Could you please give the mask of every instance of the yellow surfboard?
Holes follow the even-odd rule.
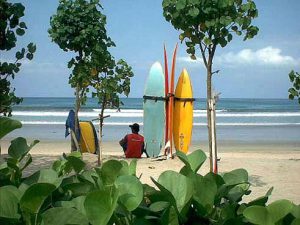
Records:
[[[192,87],[190,79],[186,69],[183,70],[180,76],[179,76],[175,92],[175,101],[173,115],[173,133],[175,149],[184,152],[182,153],[187,153],[190,145],[192,135],[193,117],[193,100],[194,102]]]
[[[95,133],[93,124],[91,122],[87,121],[81,121],[80,123],[79,121],[81,135],[80,138],[80,143],[81,151],[82,153],[86,152],[95,154],[97,150],[97,144],[96,146],[97,138],[96,136],[95,138]]]

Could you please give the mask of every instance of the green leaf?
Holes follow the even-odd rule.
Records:
[[[56,186],[52,184],[46,183],[36,183],[29,187],[25,192],[22,197],[20,201],[20,206],[22,210],[33,214],[39,213],[40,208],[46,199],[56,188]]]
[[[296,218],[296,220],[295,218],[291,224],[292,225],[300,225],[300,218]]]
[[[298,92],[293,88],[290,88],[288,91],[291,95],[296,96],[298,96]]]
[[[178,211],[181,212],[186,205],[191,199],[193,194],[193,185],[191,180],[185,176],[176,172],[172,171],[165,171],[159,176],[158,183],[164,187],[164,188],[170,192],[175,200]]]
[[[101,177],[102,179],[105,184],[113,184],[118,176],[119,176],[119,172],[120,172],[122,168],[122,164],[119,161],[115,160],[110,160],[105,162],[104,162],[101,168],[101,173],[100,171]]]
[[[84,203],[84,205],[88,219],[89,219],[90,223],[100,225],[106,225],[110,219],[117,205],[118,193],[117,189],[113,186],[112,185],[110,189],[102,190],[95,191],[88,194]]]
[[[26,54],[26,58],[30,60],[34,59],[33,58],[33,54],[29,52],[29,53]]]
[[[20,28],[17,28],[16,31],[17,35],[22,36],[25,34],[25,30]]]
[[[11,119],[7,117],[0,116],[0,128],[1,126],[0,133],[0,139],[1,139],[6,135],[16,129],[18,129],[22,127],[22,125],[20,121]]]
[[[14,191],[9,190],[15,188],[14,186],[7,186],[9,187],[3,186],[5,187],[0,187],[0,200],[1,198],[0,205],[0,218],[16,219],[17,221],[20,217],[20,215],[18,212],[18,205],[19,201],[14,192]]]
[[[81,225],[88,225],[89,223],[86,216],[79,211],[73,208],[70,208],[58,207],[56,208],[51,208],[44,213],[43,213],[42,217],[44,225],[63,225],[68,224]]]
[[[198,150],[194,151],[190,154],[189,155],[185,155],[185,154],[179,151],[176,152],[176,153],[180,160],[194,172],[197,172],[203,164],[207,158],[205,154],[202,150]]]
[[[163,225],[167,224],[168,225],[179,225],[178,216],[174,207],[173,206],[169,206],[171,207],[168,207],[166,211],[165,210],[163,214],[162,215],[161,220]]]
[[[272,218],[272,221],[275,223],[286,216],[286,215],[292,211],[293,205],[290,201],[286,200],[278,200],[274,202],[267,206],[267,210],[268,210]]]
[[[176,4],[176,8],[177,10],[181,10],[185,8],[186,4],[186,0],[178,0]]]
[[[192,8],[188,11],[188,15],[189,15],[193,17],[197,17],[198,16],[200,11],[199,10],[198,8],[194,7]]]
[[[254,224],[261,225],[274,225],[272,218],[268,211],[265,207],[261,206],[250,206],[244,210],[243,214],[248,221]]]
[[[72,167],[76,173],[78,173],[82,171],[85,167],[85,162],[79,158],[71,155],[67,157],[67,163],[69,163]]]
[[[197,175],[195,175],[193,180],[194,184],[194,191],[193,198],[196,202],[197,203],[196,207],[198,208],[198,212],[202,214],[204,216],[211,211],[214,205],[215,195],[216,197],[217,191],[217,186],[214,180],[204,177]]]
[[[244,169],[237,169],[230,172],[226,173],[223,174],[223,178],[226,184],[229,185],[235,185],[243,183],[247,183],[248,181],[248,172]]]
[[[211,39],[207,38],[206,36],[203,40],[206,45],[211,45],[212,43]]]
[[[11,145],[9,146],[8,153],[11,157],[18,160],[24,157],[30,150],[35,144],[40,143],[38,142],[40,141],[36,140],[29,146],[28,147],[26,139],[22,138],[23,137],[19,137],[11,141]]]
[[[20,28],[27,29],[27,27],[25,23],[24,22],[20,22],[19,24]]]
[[[41,169],[25,179],[22,183],[19,188],[22,192],[24,192],[32,185],[38,183],[47,183],[52,184],[57,188],[60,186],[61,182],[61,178],[59,178],[57,172],[51,169]]]
[[[166,208],[170,206],[170,203],[165,201],[159,201],[152,203],[149,207],[149,209],[153,212],[160,212],[166,209]]]
[[[295,205],[294,203],[292,211],[291,210],[291,214],[296,218],[299,218],[300,220],[300,205]]]
[[[129,175],[125,175],[117,178],[116,183],[117,186],[119,191],[119,201],[128,211],[132,211],[138,207],[141,202],[143,198],[143,187],[141,183],[136,177]]]
[[[289,74],[290,81],[293,82],[296,76],[294,71],[292,70]]]
[[[34,53],[36,50],[36,45],[32,43],[31,43],[27,45],[28,50],[30,53]]]
[[[136,171],[137,163],[137,159],[133,159],[133,161],[132,159],[129,165],[129,174],[135,176],[136,176]]]

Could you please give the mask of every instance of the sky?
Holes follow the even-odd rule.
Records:
[[[220,70],[219,74],[213,77],[213,84],[215,91],[221,93],[221,98],[288,98],[287,90],[292,86],[287,76],[291,69],[300,71],[300,0],[283,1],[279,0],[266,1],[262,0],[255,0],[260,15],[253,22],[260,30],[257,36],[244,42],[241,37],[235,36],[231,42],[224,48],[218,47],[216,51],[213,70]],[[156,61],[163,63],[163,45],[166,44],[170,62],[174,46],[179,42],[179,50],[177,55],[176,78],[185,67],[191,78],[195,97],[206,97],[206,71],[200,59],[200,52],[198,52],[198,61],[191,61],[186,51],[185,43],[181,44],[178,38],[180,32],[174,29],[172,25],[164,19],[160,0],[104,0],[100,2],[104,8],[103,12],[107,17],[107,30],[108,34],[116,44],[115,48],[110,50],[116,59],[125,59],[132,67],[135,75],[131,80],[131,91],[129,97],[142,97],[145,83],[151,66]],[[37,46],[37,50],[32,61],[24,61],[20,71],[13,82],[18,97],[74,97],[74,91],[68,83],[68,77],[71,72],[67,67],[67,62],[72,58],[72,53],[62,51],[56,44],[52,42],[48,34],[50,16],[55,14],[58,4],[58,0],[18,0],[26,7],[24,19],[28,28],[24,36],[18,38],[18,47],[9,52],[1,52],[0,60],[12,60],[16,51],[30,42],[34,42]]]

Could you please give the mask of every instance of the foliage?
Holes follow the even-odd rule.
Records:
[[[73,88],[76,88],[75,120],[78,121],[78,114],[81,104],[85,103],[90,86],[96,89],[92,97],[98,97],[98,101],[102,104],[103,111],[107,106],[118,107],[120,103],[118,94],[124,93],[127,96],[130,90],[130,83],[129,78],[133,76],[131,67],[122,59],[116,63],[114,58],[109,51],[109,47],[115,47],[115,43],[107,36],[106,25],[106,16],[101,11],[102,7],[98,0],[60,0],[56,14],[50,18],[50,23],[51,27],[48,31],[52,39],[59,47],[65,51],[73,51],[77,55],[71,59],[68,64],[68,68],[72,68],[72,73],[69,78],[69,82]],[[75,122],[75,131],[77,126]]]
[[[242,201],[244,196],[250,194],[248,175],[247,171],[243,169],[238,169],[219,175],[211,173],[201,175],[197,173],[207,156],[200,149],[186,156],[178,151],[177,155],[184,165],[180,172],[166,171],[159,176],[158,180],[152,179],[157,188],[141,183],[136,176],[136,159],[129,162],[122,160],[110,160],[103,163],[101,167],[87,169],[80,153],[74,152],[54,162],[51,169],[42,169],[27,177],[22,176],[23,167],[20,162],[21,157],[26,158],[30,149],[34,145],[28,146],[22,138],[14,139],[9,149],[9,155],[0,167],[0,224],[30,224],[57,225],[64,224],[93,224],[97,225],[112,224],[124,225],[135,224],[219,224],[228,225],[232,224],[245,225],[255,224],[260,225],[295,225],[300,223],[300,207],[287,200],[279,200],[267,205],[268,198],[272,192],[272,188],[263,196],[247,203]],[[11,176],[18,173],[12,171],[19,171],[17,176]],[[14,160],[19,163],[10,164]]]
[[[299,73],[294,71],[293,69],[289,74],[290,81],[293,83],[293,87],[292,87],[288,90],[289,94],[289,99],[293,99],[298,97],[298,101],[300,105],[300,75]]]
[[[255,26],[251,24],[253,19],[259,15],[255,4],[252,0],[213,0],[209,1],[205,0],[163,0],[162,4],[163,10],[163,14],[166,20],[170,22],[174,27],[181,32],[179,38],[183,43],[184,39],[187,47],[186,51],[192,59],[196,60],[196,49],[200,49],[202,59],[207,71],[207,115],[210,157],[210,170],[213,170],[212,146],[216,146],[212,139],[213,131],[211,124],[212,117],[211,112],[211,99],[214,98],[212,90],[212,75],[218,71],[212,72],[213,60],[217,46],[225,47],[233,38],[233,33],[239,36],[243,35],[245,40],[253,38],[257,34],[259,29]]]
[[[22,48],[21,50],[16,52],[14,60],[8,60],[6,63],[4,58],[1,58],[0,65],[0,113],[10,116],[12,111],[12,106],[19,103],[23,100],[15,96],[15,89],[11,87],[11,80],[13,80],[18,72],[19,72],[22,64],[21,62],[25,57],[29,60],[33,60],[33,54],[36,50],[36,46],[32,43],[29,43],[26,48]],[[0,0],[0,54],[2,55],[4,51],[10,51],[16,47],[17,40],[17,36],[23,36],[27,27],[25,22],[20,21],[24,15],[25,7],[20,3],[11,3],[7,0]]]

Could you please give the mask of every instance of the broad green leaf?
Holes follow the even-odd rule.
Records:
[[[129,174],[135,176],[136,176],[136,171],[137,163],[137,159],[133,159],[133,161],[132,159],[129,165]]]
[[[51,169],[41,169],[25,179],[21,184],[19,188],[22,192],[26,191],[28,187],[29,187],[34,184],[39,183],[47,183],[52,184],[56,187],[58,188],[60,186],[61,182],[61,178],[59,178],[56,172],[57,171],[55,171]]]
[[[175,200],[178,211],[181,212],[186,205],[191,199],[193,194],[193,185],[191,180],[185,176],[176,172],[172,171],[165,171],[159,176],[158,183],[160,184],[171,193]]]
[[[70,163],[75,172],[77,173],[81,172],[84,168],[85,166],[85,162],[79,158],[74,156],[68,156],[67,158],[67,162]]]
[[[160,212],[164,210],[170,206],[170,203],[165,201],[159,201],[152,203],[149,207],[150,210],[154,212]]]
[[[117,205],[118,193],[117,189],[113,186],[111,186],[110,189],[102,190],[95,191],[88,194],[84,203],[85,210],[88,218],[91,224],[102,225],[106,225],[110,219]]]
[[[187,156],[188,160],[192,170],[195,172],[197,172],[201,166],[202,166],[206,159],[207,158],[205,154],[202,150],[195,150],[195,151],[188,155]]]
[[[81,182],[79,183],[73,183],[67,184],[62,187],[65,192],[67,191],[71,191],[73,197],[77,197],[79,196],[86,195],[93,190],[94,190],[94,185],[89,182]]]
[[[198,206],[201,206],[201,210],[199,207],[203,216],[210,212],[212,210],[214,203],[215,197],[217,193],[217,186],[214,180],[208,179],[208,178],[197,175],[195,175],[193,180],[194,186],[194,191],[193,198],[197,203]]]
[[[14,130],[22,127],[22,125],[20,121],[11,119],[11,118],[0,116],[0,128],[1,126],[0,133],[0,139],[1,139],[6,135],[12,131]]]
[[[300,225],[300,218],[296,218],[296,220],[295,218],[291,224],[292,225]]]
[[[290,201],[286,200],[278,200],[270,204],[266,207],[272,218],[272,221],[275,223],[286,216],[286,215],[292,211],[293,205]]]
[[[293,204],[293,208],[291,212],[292,214],[295,218],[299,218],[300,220],[300,205],[297,205]]]
[[[119,161],[115,160],[111,160],[104,162],[102,166],[100,171],[101,175],[101,177],[104,183],[110,185],[108,184],[113,184],[118,176],[119,176],[119,172],[120,172],[122,168],[122,164]]]
[[[9,146],[8,153],[12,158],[20,160],[22,158],[26,155],[35,144],[40,143],[38,142],[40,141],[36,140],[29,146],[28,147],[26,139],[22,137],[19,137],[11,141],[11,145]]]
[[[5,187],[0,187],[0,218],[17,219],[21,218],[20,217],[20,215],[18,212],[18,205],[19,201],[17,196],[16,195],[14,190],[9,190],[16,188],[13,186],[6,186],[8,187],[3,186]]]
[[[244,195],[248,192],[250,185],[250,184],[245,183],[243,184],[239,184],[230,189],[227,195],[227,197],[230,201],[235,202],[239,202]]]
[[[192,8],[188,11],[188,15],[189,15],[193,17],[197,17],[198,16],[200,11],[199,10],[198,8],[194,7]]]
[[[116,183],[117,186],[119,191],[119,201],[128,211],[132,211],[138,207],[143,199],[143,187],[140,181],[135,177],[131,175],[125,175],[117,178]]]
[[[267,192],[265,195],[266,196],[263,196],[253,200],[254,201],[250,201],[247,205],[248,206],[256,205],[265,206],[267,202],[269,197],[271,194],[274,188],[272,186]]]
[[[223,178],[227,186],[228,185],[234,185],[242,183],[244,183],[248,182],[248,172],[244,169],[237,169],[230,172],[229,172],[223,174]]]
[[[128,161],[122,160],[118,161],[122,164],[122,167],[119,173],[120,177],[122,175],[129,175],[129,166],[127,162]]]
[[[265,207],[261,206],[250,206],[244,210],[243,214],[248,221],[254,224],[261,225],[274,225],[272,218],[268,211]]]
[[[86,216],[79,211],[73,208],[55,207],[57,208],[51,208],[44,213],[43,212],[42,218],[44,225],[63,225],[67,224],[80,225],[86,225],[90,224]]]
[[[162,215],[161,219],[161,223],[164,225],[179,225],[178,216],[174,207],[172,206],[171,206],[167,208]]]
[[[178,0],[176,4],[176,8],[177,10],[181,10],[184,9],[186,4],[186,0]]]
[[[33,214],[38,213],[39,213],[40,208],[44,202],[46,198],[50,196],[52,192],[56,189],[56,186],[52,184],[46,183],[36,183],[29,187],[25,192],[22,197],[20,201],[20,206],[22,210]]]

